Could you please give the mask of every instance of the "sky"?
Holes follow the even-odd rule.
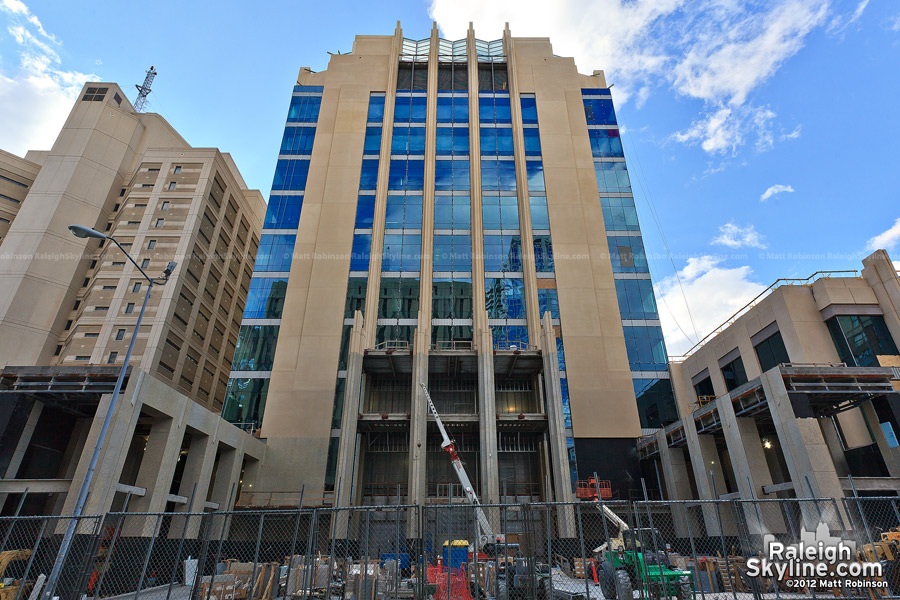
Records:
[[[613,92],[669,353],[678,356],[779,278],[805,278],[820,270],[860,270],[862,258],[876,248],[886,248],[900,269],[900,76],[900,2],[891,0],[393,0],[320,4],[274,0],[251,5],[233,0],[132,3],[118,1],[0,0],[0,148],[18,154],[50,147],[84,81],[116,81],[133,97],[151,64],[158,70],[148,110],[161,113],[194,147],[214,146],[232,154],[248,185],[268,195],[292,87],[300,67],[326,69],[330,52],[349,52],[355,34],[392,34],[399,20],[406,38],[425,39],[435,21],[446,39],[461,39],[472,20],[478,39],[499,39],[506,21],[514,36],[550,37],[557,55],[573,56],[581,73],[604,69]]]

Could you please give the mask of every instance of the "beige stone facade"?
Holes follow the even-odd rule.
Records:
[[[289,272],[282,312],[277,320],[244,319],[249,341],[249,327],[278,326],[272,366],[251,371],[235,365],[225,411],[249,399],[239,389],[266,385],[260,404],[261,433],[269,449],[257,483],[261,499],[267,490],[286,498],[301,489],[329,492],[339,504],[376,502],[376,496],[421,503],[445,494],[456,482],[435,446],[435,432],[419,383],[427,383],[434,396],[445,396],[449,380],[471,405],[449,408],[445,418],[461,440],[484,500],[570,498],[570,453],[579,447],[578,474],[615,480],[621,494],[638,466],[633,444],[642,432],[633,381],[642,375],[631,369],[619,306],[601,197],[631,198],[631,192],[599,190],[582,89],[606,89],[603,73],[580,74],[572,58],[555,56],[548,38],[513,38],[508,29],[499,40],[484,43],[471,28],[465,40],[440,40],[436,27],[426,40],[408,40],[399,26],[393,36],[357,36],[351,53],[333,56],[324,72],[300,71],[291,107],[310,95],[320,98],[316,120],[298,125],[315,127],[315,144],[297,160],[308,160],[308,176],[302,189],[302,210],[296,230],[270,231],[274,235],[296,235]],[[413,273],[387,268],[385,236],[400,236],[397,225],[389,225],[399,193],[393,182],[400,157],[391,143],[398,129],[424,129],[424,146],[413,157],[424,162],[420,223],[404,233],[421,237],[421,262]],[[466,225],[461,231],[440,223],[437,206],[451,195],[441,182],[440,165],[451,160],[435,141],[447,122],[438,122],[438,104],[449,97],[466,103],[468,147],[465,189]],[[513,142],[507,159],[518,183],[512,192],[496,192],[482,178],[481,101],[502,95],[510,98],[510,120]],[[435,267],[437,238],[461,233],[471,240],[471,265],[462,270],[471,290],[471,313],[463,318],[438,319],[435,296],[441,283],[461,276]],[[486,303],[486,281],[506,281],[516,276],[525,307],[520,319],[500,319]],[[522,241],[520,274],[497,273],[485,263],[487,237],[513,236]],[[413,281],[414,313],[387,316],[385,288],[397,281]],[[499,195],[518,209],[514,230],[482,222],[488,200]],[[552,267],[539,266],[532,239],[552,236]],[[358,236],[371,236],[366,270],[353,268],[352,256]],[[524,479],[516,480],[513,452],[530,453],[533,468]],[[362,228],[354,222],[363,196],[375,203],[371,225]],[[497,334],[506,324],[527,330],[527,343],[502,341]],[[549,225],[532,230],[534,200],[545,198]],[[377,184],[371,192],[360,187],[360,174],[377,158]],[[409,106],[417,97],[427,106],[421,123],[409,124]],[[511,382],[521,385],[530,407],[512,406],[506,399],[516,395]],[[465,88],[449,92],[447,75],[465,70]],[[492,69],[503,71],[503,89],[484,90]],[[540,148],[536,156],[526,153],[525,136],[539,131]],[[536,103],[536,121],[523,122],[521,99]],[[436,339],[440,327],[463,328],[461,339]],[[369,103],[383,95],[383,119],[372,122]],[[364,302],[349,301],[348,282],[360,281]],[[663,348],[660,368],[645,377],[668,382]],[[367,147],[367,130],[380,127],[380,147]],[[412,72],[417,83],[406,93],[397,82]],[[532,176],[534,158],[542,160],[543,184]],[[542,315],[548,289],[559,306]],[[558,337],[565,346],[564,371],[557,353]],[[378,405],[390,388],[397,403]],[[570,426],[562,413],[565,393],[571,413]],[[649,281],[649,273],[627,273],[626,277]],[[389,466],[380,461],[388,452],[396,459]],[[658,328],[656,318],[636,325]],[[294,135],[289,117],[284,140]],[[283,146],[280,160],[291,161]]]
[[[24,515],[71,513],[107,411],[112,420],[92,482],[86,513],[101,513],[111,510],[186,511],[193,495],[195,511],[230,507],[240,498],[242,473],[251,489],[254,469],[265,456],[265,443],[222,419],[220,413],[258,247],[265,204],[260,192],[248,189],[231,157],[213,148],[192,148],[160,115],[136,113],[119,87],[112,83],[86,83],[51,150],[29,152],[25,160],[0,152],[0,218],[0,275],[0,396],[5,416],[0,422],[0,509],[9,513],[22,498]],[[170,260],[178,263],[169,280],[153,285],[120,397],[112,409],[112,394],[149,287],[142,272],[159,279]],[[114,237],[137,263],[133,265],[111,240],[75,238],[68,225],[86,226]]]
[[[0,150],[0,246],[6,237],[7,233],[21,206],[40,168],[37,164],[4,151]]]
[[[864,259],[862,272],[820,272],[805,280],[780,280],[670,367],[682,419],[641,440],[638,448],[643,461],[660,461],[668,498],[714,497],[708,469],[719,479],[716,495],[746,498],[836,496],[851,492],[850,475],[860,492],[876,493],[896,489],[900,480],[900,448],[896,445],[900,424],[900,397],[897,393],[900,329],[897,310],[900,300],[900,278],[885,250],[879,250]]]

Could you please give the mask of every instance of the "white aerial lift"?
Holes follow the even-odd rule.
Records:
[[[467,500],[473,506],[479,533],[479,543],[481,548],[488,548],[498,545],[506,545],[506,538],[504,534],[495,534],[492,529],[481,507],[480,503],[469,478],[455,448],[455,442],[450,439],[431,398],[426,385],[420,382],[430,410],[434,416],[438,428],[442,437],[441,449],[449,455],[451,463],[462,486]]]

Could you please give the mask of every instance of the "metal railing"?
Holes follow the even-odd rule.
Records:
[[[3,599],[22,600],[45,592],[64,600],[98,600],[102,598],[158,600],[398,599],[435,600],[490,598],[497,600],[635,598],[650,600],[728,600],[816,598],[885,598],[900,594],[900,497],[828,499],[618,501],[561,503],[532,502],[474,506],[460,503],[178,513],[114,513],[76,518],[77,531],[55,590],[42,590],[70,517],[0,517],[0,559]],[[797,544],[813,535],[856,544],[852,561],[882,565],[880,575],[837,579],[830,575],[794,577],[752,573],[751,562],[766,555],[768,543]],[[481,537],[479,510],[496,536],[486,543]]]
[[[668,357],[671,362],[682,362],[704,345],[712,338],[732,324],[776,289],[786,285],[807,286],[822,278],[843,277],[859,277],[859,272],[855,270],[834,270],[832,271],[818,271],[806,278],[781,278],[777,280],[738,310],[722,323],[702,338],[682,355]]]

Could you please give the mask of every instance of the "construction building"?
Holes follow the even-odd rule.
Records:
[[[6,236],[11,224],[17,215],[22,202],[25,198],[40,168],[37,164],[4,151],[0,150],[0,248]]]
[[[464,40],[440,39],[436,26],[427,39],[406,39],[399,26],[392,36],[356,36],[351,53],[332,55],[326,71],[301,69],[293,91],[223,415],[230,421],[259,429],[269,448],[248,504],[294,506],[301,490],[336,504],[422,503],[462,493],[441,447],[419,383],[426,383],[484,502],[570,499],[573,480],[597,472],[619,495],[640,487],[636,443],[643,429],[661,427],[677,418],[661,331],[610,90],[602,71],[580,74],[572,58],[555,56],[547,38],[513,38],[507,28],[500,40],[480,41],[471,27]]]
[[[210,148],[192,148],[160,115],[137,112],[114,83],[86,83],[52,149],[21,158],[0,154],[0,211],[10,204],[17,210],[0,245],[0,475],[0,492],[8,513],[28,489],[24,511],[53,514],[70,512],[82,480],[149,286],[138,265],[151,277],[160,277],[170,260],[179,263],[166,283],[153,287],[135,344],[129,371],[93,482],[86,511],[96,513],[122,507],[130,494],[130,510],[186,510],[196,483],[196,508],[225,505],[243,469],[264,457],[264,443],[219,417],[259,242],[265,203],[260,192],[248,189],[230,156]],[[75,237],[67,228],[77,223],[114,237],[138,264],[132,264],[110,240]]]
[[[660,486],[667,499],[842,497],[846,495],[896,495],[900,487],[900,351],[900,278],[885,250],[879,250],[863,260],[863,272],[820,272],[804,280],[779,280],[691,350],[684,359],[669,363],[681,419],[640,440],[638,447],[646,480]]]

